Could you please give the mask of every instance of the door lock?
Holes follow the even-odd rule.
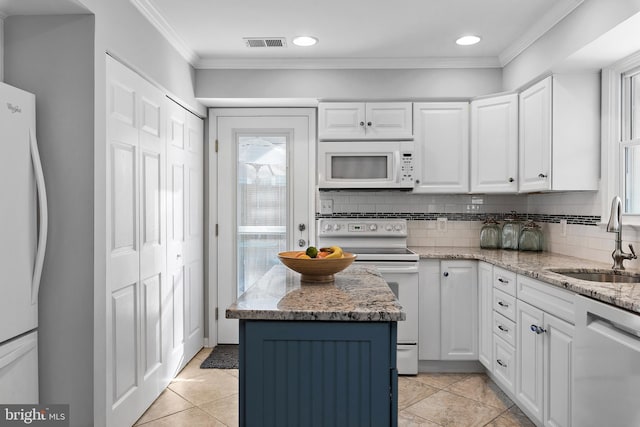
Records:
[[[303,231],[306,230],[306,225],[304,223],[300,223],[298,226],[299,231]]]

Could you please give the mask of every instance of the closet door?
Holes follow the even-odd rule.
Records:
[[[203,166],[204,162],[203,147],[203,121],[171,101],[168,122],[168,160],[167,164],[168,194],[168,236],[167,259],[171,303],[169,325],[172,332],[170,340],[169,362],[171,373],[175,374],[202,348],[204,335],[203,292]]]
[[[107,255],[106,334],[106,373],[107,425],[132,425],[167,384],[164,373],[162,345],[166,331],[162,327],[163,300],[162,295],[165,284],[166,247],[165,242],[165,150],[164,113],[166,98],[158,90],[135,73],[107,56],[107,141],[108,147],[107,174]]]

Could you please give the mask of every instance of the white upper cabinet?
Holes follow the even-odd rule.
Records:
[[[367,139],[371,140],[380,139],[413,139],[412,110],[412,102],[384,102],[362,103],[329,102],[327,103],[320,103],[318,107],[319,117],[318,123],[320,140],[350,140]]]
[[[416,150],[418,162],[418,171],[416,185],[413,191],[419,193],[467,193],[469,189],[469,102],[428,102],[428,103],[414,103],[414,119]]]
[[[518,187],[518,94],[509,94],[471,101],[471,133],[470,137],[471,161],[471,192],[478,193],[517,193]]]
[[[550,191],[572,191],[597,190],[599,177],[600,82],[598,74],[558,74],[546,78],[521,92],[519,96],[519,192]]]

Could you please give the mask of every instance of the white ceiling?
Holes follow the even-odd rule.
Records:
[[[85,7],[75,0],[0,0],[0,18],[15,15],[23,15],[78,14],[88,13]]]
[[[130,0],[196,68],[413,68],[436,67],[497,67],[505,65],[585,0],[356,0],[179,0]],[[242,37],[284,37],[288,42],[286,48],[247,48]],[[310,48],[297,47],[290,42],[296,35],[311,35],[319,38],[319,44]],[[483,40],[479,45],[462,47],[454,43],[458,36],[477,33]]]

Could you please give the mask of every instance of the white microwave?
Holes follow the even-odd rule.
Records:
[[[414,188],[416,168],[415,163],[415,146],[413,141],[320,141],[318,145],[318,189],[405,189],[409,190]]]

